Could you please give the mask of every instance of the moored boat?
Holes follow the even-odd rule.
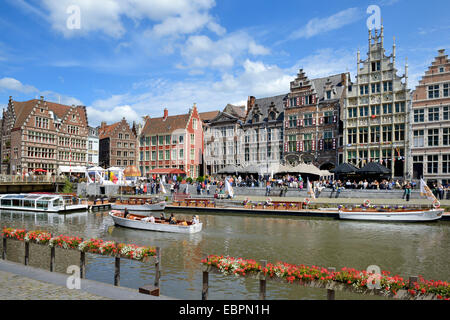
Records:
[[[131,198],[126,200],[118,201],[114,204],[112,204],[111,209],[116,210],[123,210],[127,209],[130,212],[138,213],[144,215],[149,215],[153,211],[163,211],[167,205],[166,201],[162,201],[153,199]]]
[[[154,223],[141,220],[147,217],[146,216],[133,214],[128,214],[127,218],[123,218],[123,212],[114,210],[112,210],[109,214],[113,220],[116,225],[123,227],[142,230],[154,231],[163,232],[178,233],[182,233],[191,234],[201,232],[203,224],[200,222],[196,224],[189,222],[179,222],[176,224],[169,224],[168,220],[156,218]]]
[[[442,218],[444,210],[435,208],[431,209],[390,209],[378,208],[380,209],[372,208],[361,208],[347,209],[341,208],[339,211],[339,218],[346,220],[382,221],[405,222],[419,222],[436,221]]]
[[[32,212],[52,212],[56,213],[81,210],[88,210],[88,204],[86,200],[80,199],[73,195],[66,195],[46,193],[31,193],[29,194],[8,194],[0,196],[0,209],[7,210],[34,211]]]

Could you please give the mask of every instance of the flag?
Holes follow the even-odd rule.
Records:
[[[311,199],[315,199],[315,195],[314,191],[312,187],[312,185],[308,177],[307,182],[307,192]]]
[[[229,194],[230,197],[234,197],[234,193],[232,188],[231,185],[227,179],[225,181],[225,192]]]
[[[434,201],[438,201],[437,199],[432,192],[423,179],[421,179],[420,184],[420,188],[421,196],[423,196],[427,197],[427,199],[434,202]]]
[[[160,187],[161,193],[166,194],[167,193],[163,183],[161,181],[160,183]]]

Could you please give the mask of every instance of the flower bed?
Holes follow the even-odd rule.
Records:
[[[371,290],[367,284],[371,281],[375,284],[376,275],[371,274],[366,271],[359,271],[355,269],[342,267],[341,271],[332,272],[325,268],[316,266],[294,265],[281,262],[274,264],[268,263],[264,268],[255,260],[212,255],[201,261],[204,266],[217,268],[218,271],[226,275],[244,276],[255,275],[263,275],[271,279],[277,279],[292,283],[298,282],[303,284],[309,282],[316,282],[323,285],[332,284],[342,284],[358,291]],[[382,271],[382,275],[378,275],[381,293],[387,296],[396,296],[401,289],[409,294],[409,298],[416,298],[422,295],[434,295],[438,299],[450,300],[450,283],[443,281],[426,280],[420,275],[417,282],[409,284],[409,281],[397,275],[391,277],[390,272]]]
[[[26,241],[51,247],[57,247],[67,249],[78,250],[82,252],[90,253],[109,256],[116,256],[139,261],[144,261],[148,258],[156,255],[156,249],[152,247],[140,247],[133,244],[118,244],[113,241],[105,241],[101,239],[94,239],[84,240],[79,237],[72,237],[61,235],[52,237],[51,233],[44,231],[27,231],[24,229],[5,228],[4,226],[2,235],[7,238],[22,241]]]

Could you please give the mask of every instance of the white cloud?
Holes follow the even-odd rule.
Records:
[[[224,32],[224,29],[218,24],[214,20],[207,12],[216,5],[214,0],[96,0],[79,0],[75,2],[72,0],[43,0],[43,6],[49,13],[49,19],[54,29],[62,33],[67,37],[77,35],[86,35],[94,31],[102,32],[109,36],[117,38],[123,37],[126,32],[123,19],[127,18],[134,21],[137,26],[139,22],[147,20],[153,23],[153,34],[160,36],[164,36],[178,34],[185,34],[194,32],[206,26],[210,30],[219,34]],[[66,12],[68,7],[75,4],[80,8],[81,18],[81,29],[67,29],[67,20],[71,14]]]
[[[364,17],[364,13],[360,9],[356,8],[350,8],[339,12],[331,16],[324,18],[314,18],[309,21],[303,28],[292,33],[290,37],[292,39],[305,38],[307,39],[322,33],[325,33],[329,31],[338,29],[344,26],[352,23]]]
[[[207,36],[203,35],[195,35],[188,38],[185,45],[181,50],[182,57],[183,57],[188,68],[205,68],[209,67],[216,68],[229,68],[234,66],[235,62],[239,57],[247,55],[266,55],[270,53],[270,50],[261,45],[257,44],[253,38],[247,33],[243,31],[239,31],[225,36],[216,41],[212,40]]]
[[[109,124],[120,121],[123,117],[129,122],[135,121],[139,121],[142,119],[131,106],[127,105],[119,106],[113,108],[109,110],[99,110],[92,107],[88,107],[86,108],[88,116],[89,126],[95,126],[99,125],[102,121],[106,121]]]
[[[12,78],[5,77],[1,79],[0,80],[0,91],[14,91],[24,93],[29,93],[36,92],[39,90],[34,87],[29,85],[25,85],[20,82],[19,80]]]

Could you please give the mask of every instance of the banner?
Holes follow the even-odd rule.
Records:
[[[437,199],[432,192],[423,179],[421,179],[420,184],[420,188],[421,196],[423,196],[427,197],[427,199],[433,202],[438,201]]]

